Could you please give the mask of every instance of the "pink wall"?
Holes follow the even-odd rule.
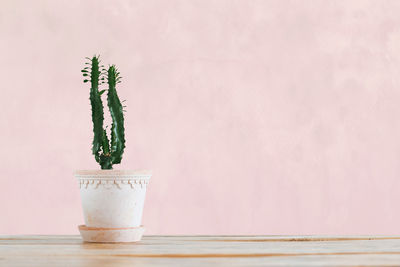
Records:
[[[0,133],[0,167],[0,234],[77,234],[77,225],[83,223],[78,186],[72,174],[73,170],[99,168],[90,153],[92,137],[88,86],[82,83],[80,71],[86,57],[100,52],[105,63],[117,63],[124,79],[119,89],[120,96],[127,101],[127,149],[120,169],[146,168],[155,171],[147,195],[144,219],[148,234],[399,234],[400,217],[400,1],[268,1],[222,0],[142,1],[76,1],[28,1],[2,0],[0,4]]]

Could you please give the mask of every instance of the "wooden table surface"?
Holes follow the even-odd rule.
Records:
[[[318,236],[145,236],[141,242],[135,243],[102,244],[88,243],[82,243],[80,236],[0,236],[0,267],[19,266],[86,266],[158,266],[162,265],[173,266],[202,266],[209,265],[232,266],[375,266],[400,266],[400,236],[354,236],[340,237]]]

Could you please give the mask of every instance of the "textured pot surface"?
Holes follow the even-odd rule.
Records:
[[[133,227],[139,227],[141,223],[143,208],[145,199],[146,189],[151,175],[150,171],[102,170],[81,170],[74,173],[79,182],[83,210],[85,223],[86,227],[120,228]]]

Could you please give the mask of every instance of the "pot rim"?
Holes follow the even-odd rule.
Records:
[[[152,174],[152,170],[74,170],[74,175],[78,177],[94,177],[99,178],[97,177],[111,178],[115,178],[127,176],[131,177],[134,176],[146,176],[150,178]]]

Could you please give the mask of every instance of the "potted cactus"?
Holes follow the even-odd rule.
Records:
[[[144,230],[141,220],[147,186],[152,173],[148,171],[114,170],[112,166],[121,162],[125,146],[124,123],[124,108],[118,96],[116,87],[121,81],[120,73],[114,64],[106,68],[102,65],[98,55],[88,59],[86,65],[81,71],[84,77],[84,83],[90,82],[90,97],[93,132],[92,154],[100,166],[101,170],[83,170],[75,171],[75,175],[79,182],[85,225],[80,225],[79,230],[84,241],[93,242],[134,242],[140,240]],[[107,90],[107,103],[112,122],[109,135],[104,124],[104,111],[102,96]],[[99,86],[108,83],[108,88],[101,90]]]

